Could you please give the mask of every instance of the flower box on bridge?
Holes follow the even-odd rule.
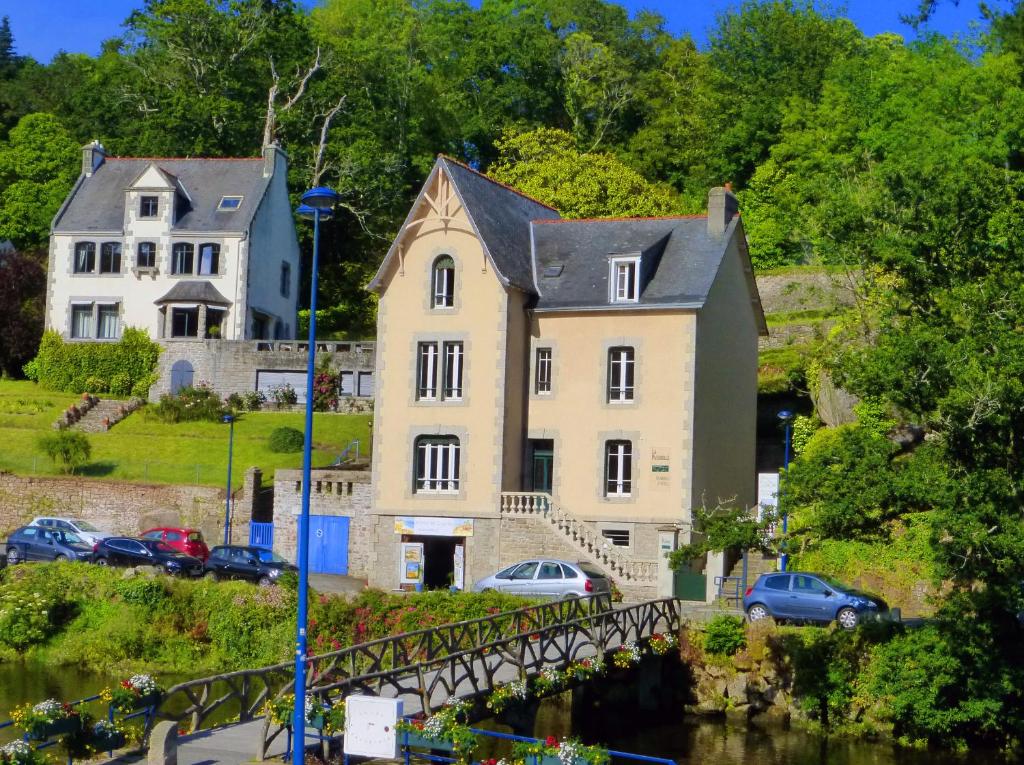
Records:
[[[401,741],[402,745],[407,747],[431,749],[449,752],[454,752],[455,748],[453,741],[441,739],[435,739],[429,738],[421,734],[409,732],[404,732]]]
[[[53,720],[48,722],[35,724],[27,731],[31,739],[38,741],[42,741],[53,737],[71,733],[78,731],[81,725],[81,719],[77,714],[69,717]]]

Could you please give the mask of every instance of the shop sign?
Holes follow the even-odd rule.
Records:
[[[473,519],[457,518],[416,516],[414,517],[400,517],[395,519],[395,533],[405,535],[458,537],[468,537],[473,536]]]

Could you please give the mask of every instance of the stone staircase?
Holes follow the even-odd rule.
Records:
[[[592,527],[555,505],[550,495],[539,492],[502,492],[500,509],[503,518],[516,518],[530,521],[558,539],[562,547],[567,547],[581,560],[589,561],[608,573],[624,592],[633,591],[640,593],[656,587],[658,568],[657,560],[638,560],[617,550]]]
[[[129,402],[121,400],[101,399],[76,422],[69,429],[92,433],[104,432],[110,428],[104,424],[104,419],[108,420],[111,426],[117,421],[124,418],[119,414],[121,407],[127,407]]]

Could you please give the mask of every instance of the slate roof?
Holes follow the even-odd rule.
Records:
[[[125,192],[150,165],[155,165],[164,175],[174,177],[192,202],[170,229],[176,233],[231,231],[246,231],[271,179],[263,176],[264,160],[260,158],[242,159],[198,159],[108,158],[88,177],[81,177],[67,202],[54,220],[53,233],[122,231],[124,224]],[[237,210],[230,212],[217,211],[222,196],[244,196],[243,202]]]
[[[162,297],[153,302],[158,305],[172,302],[187,303],[200,303],[226,305],[230,305],[231,301],[226,298],[208,281],[196,280],[184,280],[178,282]]]
[[[721,235],[709,234],[706,216],[642,219],[605,219],[550,222],[536,221],[532,223],[538,294],[535,310],[545,310],[599,308],[612,310],[651,306],[699,307],[705,300],[717,273],[733,228],[729,228]],[[609,256],[641,254],[640,300],[630,303],[609,303]],[[545,272],[557,270],[558,265],[562,267],[559,276],[545,276]]]

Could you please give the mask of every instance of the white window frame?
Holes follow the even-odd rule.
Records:
[[[415,443],[414,478],[414,493],[419,494],[458,494],[461,464],[460,441],[456,436],[420,436]]]
[[[417,380],[416,399],[423,401],[438,401],[438,366],[440,361],[438,343],[434,341],[418,343],[416,382]]]
[[[608,349],[607,401],[612,404],[629,403],[635,401],[635,348],[631,346],[616,346]]]
[[[537,347],[535,355],[535,377],[534,381],[535,391],[535,395],[550,395],[552,391],[552,377],[553,351],[551,347]]]
[[[432,269],[432,287],[431,306],[435,309],[449,309],[454,307],[455,265],[453,256],[443,255],[435,259]]]
[[[95,322],[95,328],[96,338],[102,340],[117,340],[121,333],[119,303],[96,303]],[[113,334],[101,334],[103,325],[104,309],[109,309],[108,314],[112,311],[114,317],[113,322]]]
[[[640,256],[631,256],[629,257],[618,257],[610,259],[609,282],[609,300],[613,303],[630,303],[637,302],[639,298]]]
[[[612,498],[626,498],[632,496],[632,442],[627,440],[611,440],[606,442],[605,451],[605,469],[604,474],[605,496]]]
[[[220,200],[218,204],[217,210],[224,212],[236,212],[240,207],[244,197],[239,195],[224,195]]]
[[[94,339],[96,331],[95,312],[93,303],[71,303],[69,335],[72,339]],[[76,313],[88,315],[88,332],[82,333],[77,331],[76,318]]]
[[[443,342],[443,357],[444,361],[442,394],[444,399],[456,401],[462,399],[463,393],[464,347],[461,341]]]

